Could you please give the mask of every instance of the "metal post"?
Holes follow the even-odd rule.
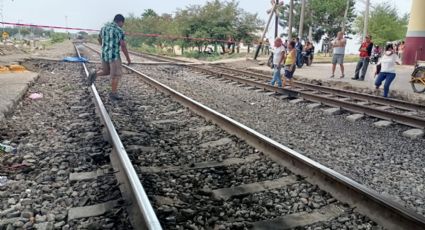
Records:
[[[368,28],[369,12],[370,4],[370,0],[366,0],[366,8],[364,18],[364,28],[362,38],[362,40],[364,40],[368,32]]]
[[[309,33],[308,38],[311,43],[313,40],[313,34],[312,36],[313,30],[313,20],[314,22],[313,14],[313,10],[311,5],[311,1],[309,2],[310,6],[309,4],[310,12],[310,20]]]
[[[298,35],[301,41],[303,37],[303,30],[304,22],[305,6],[305,0],[301,0],[301,5],[302,3],[301,10],[300,20],[299,31],[299,35]]]
[[[0,10],[1,18],[2,22],[4,22],[4,17],[3,10],[4,4],[4,0],[1,0],[0,3]],[[3,24],[2,25],[2,33],[4,33],[5,29],[5,25]]]
[[[308,40],[311,42],[313,41],[312,34],[312,25],[311,27],[310,25],[309,30]]]
[[[294,0],[290,0],[290,7],[288,17],[289,17],[288,22],[288,41],[291,41],[292,39],[292,28],[293,12],[294,4]]]
[[[275,19],[275,36],[274,36],[275,38],[279,36],[278,31],[279,17],[280,16],[276,14]],[[276,3],[274,4],[278,5],[279,4],[279,0],[276,0]]]
[[[21,33],[21,26],[18,26],[18,30],[19,40],[22,40]],[[18,22],[19,23],[22,21],[19,19]]]
[[[274,5],[271,10],[269,18],[263,32],[262,36],[261,36],[259,44],[255,53],[254,60],[256,60],[259,54],[259,52],[261,48],[262,44],[269,27],[274,14],[276,9],[278,5]]]
[[[348,14],[348,12],[350,5],[350,0],[347,0],[347,4],[346,9],[344,14],[344,18],[342,24],[342,30],[341,30],[344,34],[345,32],[346,26]]]
[[[69,16],[65,15],[65,27],[68,28],[68,17]],[[66,29],[66,33],[68,34],[68,29]]]

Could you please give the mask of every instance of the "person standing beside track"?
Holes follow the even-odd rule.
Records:
[[[343,32],[338,32],[337,36],[332,42],[333,48],[332,67],[332,74],[330,78],[333,78],[335,73],[337,63],[338,64],[340,65],[341,74],[340,78],[344,78],[344,59],[346,43],[346,39],[343,36]]]
[[[365,76],[367,72],[368,65],[369,65],[370,58],[372,51],[373,46],[373,42],[371,41],[372,37],[370,35],[366,36],[365,40],[361,45],[360,50],[359,48],[360,54],[360,59],[357,64],[355,72],[355,76],[351,79],[355,80],[364,81]]]
[[[112,100],[122,100],[122,98],[117,95],[118,85],[119,81],[122,76],[122,71],[120,53],[120,46],[126,58],[129,65],[132,62],[129,56],[125,40],[125,35],[122,29],[125,19],[121,14],[117,14],[114,18],[113,22],[108,23],[101,29],[98,40],[102,47],[102,52],[101,56],[102,60],[102,69],[98,71],[92,71],[89,76],[89,83],[90,85],[94,83],[97,76],[102,76],[111,75],[111,92],[109,95]]]
[[[301,68],[302,56],[303,45],[302,44],[300,40],[301,39],[297,37],[295,40],[296,41],[295,46],[297,56],[296,57],[296,65],[300,68]]]
[[[295,46],[296,46],[296,42],[292,41],[288,44],[288,52],[285,61],[285,71],[284,75],[285,77],[283,80],[283,85],[285,88],[286,84],[286,79],[287,81],[288,79],[290,88],[292,88],[293,78],[292,80],[295,71],[296,69],[296,62],[298,54],[297,54]]]
[[[273,78],[271,82],[270,83],[273,87],[276,81],[280,89],[282,87],[281,72],[282,63],[285,57],[285,49],[282,44],[282,41],[280,37],[277,37],[274,42],[274,47],[272,51],[273,53]]]

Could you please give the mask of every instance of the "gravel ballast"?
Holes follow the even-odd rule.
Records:
[[[188,96],[247,125],[252,128],[309,157],[399,202],[405,206],[415,209],[419,214],[425,215],[425,197],[424,192],[425,172],[424,139],[412,140],[402,136],[403,131],[409,130],[409,126],[395,125],[382,129],[376,128],[372,125],[377,119],[369,118],[363,119],[353,123],[346,120],[347,113],[332,116],[324,114],[320,109],[312,110],[306,108],[307,103],[293,105],[287,101],[225,83],[216,79],[209,79],[184,67],[166,66],[152,67],[140,66],[136,68]]]
[[[163,227],[167,229],[247,229],[251,222],[266,220],[298,212],[311,212],[324,206],[334,204],[344,208],[344,214],[326,223],[315,223],[314,228],[327,225],[331,229],[346,229],[361,226],[357,229],[382,229],[372,221],[340,203],[314,185],[307,183],[301,178],[294,184],[225,201],[211,199],[211,190],[286,177],[293,174],[269,159],[241,140],[229,134],[186,109],[168,97],[143,83],[133,74],[125,74],[120,84],[119,95],[123,97],[123,101],[111,101],[108,96],[109,90],[109,77],[98,77],[96,84],[127,151],[133,163],[137,164],[139,175]],[[243,158],[256,153],[261,157],[253,162],[236,165],[190,169],[196,164],[202,162],[221,162],[229,158]],[[144,168],[151,167],[190,167],[186,170],[169,171],[163,170],[153,173],[142,172]],[[166,73],[174,73],[175,66],[163,67]]]
[[[121,195],[111,167],[108,162],[110,149],[102,137],[100,121],[95,115],[94,105],[87,87],[82,80],[81,64],[35,61],[29,61],[24,64],[31,70],[39,72],[40,76],[18,105],[13,114],[0,124],[0,141],[18,148],[17,154],[3,153],[0,157],[0,175],[8,177],[6,183],[0,187],[0,229],[130,229],[126,212],[123,207],[117,207],[104,215],[68,221],[68,212],[71,208],[98,204],[112,200],[121,200]],[[107,173],[95,179],[83,181],[70,182],[69,177],[71,173],[96,171],[101,170]],[[43,93],[43,98],[36,100],[32,100],[27,97],[32,93]]]

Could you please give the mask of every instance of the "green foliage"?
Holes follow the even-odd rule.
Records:
[[[338,32],[342,30],[342,26],[344,22],[344,16],[347,5],[347,0],[312,0],[313,16],[314,25],[320,28],[315,37],[316,38],[325,34],[332,38],[336,36]],[[352,23],[355,19],[355,15],[354,10],[355,0],[349,0],[349,7],[346,22],[346,32],[349,33],[351,32]]]
[[[49,36],[51,32],[51,31],[46,30],[39,28],[20,27],[16,26],[17,27],[6,27],[5,26],[4,31],[9,33],[10,36],[13,36],[19,34],[19,32],[20,32],[22,36],[28,35],[32,33],[36,36]]]
[[[319,42],[323,35],[327,35],[329,37],[335,37],[338,32],[342,30],[342,26],[344,21],[344,16],[347,5],[347,0],[311,0],[307,1],[305,9],[304,30],[303,35],[297,35],[300,21],[301,4],[301,0],[294,0],[294,12],[295,12],[293,20],[293,37],[301,37],[306,38],[308,35],[308,28],[311,26],[313,30],[313,41]],[[349,8],[346,23],[346,31],[351,33],[351,25],[355,18],[354,8],[355,2],[354,0],[349,0]],[[288,27],[289,11],[289,2],[280,10],[282,11],[280,25],[284,27]],[[287,33],[282,35],[287,36]]]
[[[201,59],[205,60],[209,58],[216,57],[214,56],[218,56],[220,55],[216,53],[210,54],[204,53],[196,51],[192,51],[190,52],[184,52],[183,56],[189,58]]]
[[[66,38],[67,40],[67,34],[65,33],[53,33],[51,36],[51,42],[54,43],[58,43],[63,42]]]
[[[135,33],[135,36],[128,36],[127,40],[130,45],[134,47],[140,47],[143,43],[151,46],[156,45],[163,46],[165,41],[154,36],[149,37],[143,36],[139,36],[136,34],[167,35],[173,30],[172,28],[173,24],[172,16],[168,14],[164,14],[159,17],[153,10],[149,9],[144,12],[141,17],[137,17],[133,15],[131,15],[127,18],[124,26],[124,30],[128,32]]]
[[[145,13],[142,13],[142,18],[155,17],[157,17],[158,16],[156,12],[152,9],[147,9],[143,12]]]
[[[409,19],[409,15],[405,15],[402,17],[399,16],[395,7],[388,3],[382,3],[375,6],[370,13],[368,28],[368,32],[372,37],[375,44],[384,45],[386,42],[391,41],[402,40],[405,36],[407,31],[407,27]],[[355,26],[356,30],[359,34],[363,34],[364,16],[360,16],[356,19]]]
[[[130,46],[135,47],[141,47],[143,44],[149,46],[156,46],[162,48],[166,46],[196,47],[200,50],[207,45],[211,45],[214,42],[199,38],[204,38],[226,40],[230,37],[237,41],[251,42],[257,37],[254,35],[261,27],[264,23],[258,19],[258,15],[248,13],[238,7],[238,2],[234,0],[228,1],[212,0],[202,5],[191,5],[183,9],[178,9],[174,15],[167,14],[159,15],[152,9],[145,10],[143,14],[139,17],[131,15],[125,19],[124,31],[137,35],[134,36],[127,36],[127,40]],[[136,34],[149,34],[162,35],[162,37],[150,36],[152,37],[141,36]],[[185,37],[194,38],[200,39],[184,39]]]
[[[155,48],[157,47],[151,46],[147,46],[149,45],[142,44],[141,46],[137,47],[137,50],[142,52],[156,54],[161,52],[160,49]]]

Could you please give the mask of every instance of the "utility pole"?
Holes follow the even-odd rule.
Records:
[[[21,26],[18,26],[18,32],[19,40],[22,40],[21,31]],[[18,23],[21,23],[21,21],[22,20],[18,19]]]
[[[366,8],[364,18],[364,28],[362,38],[362,40],[364,40],[368,32],[368,28],[369,12],[370,4],[370,0],[366,0]]]
[[[311,5],[311,1],[308,3],[310,4],[309,7],[310,18],[309,33],[308,38],[311,43],[313,40],[313,34],[312,36],[313,30],[313,20],[314,22],[313,13],[313,9],[312,9],[313,7]]]
[[[279,16],[280,15],[276,14],[275,21],[275,36],[274,36],[275,38],[279,36],[278,31],[279,20]],[[279,0],[276,0],[275,4],[277,5],[279,4]]]
[[[300,39],[301,41],[303,37],[303,31],[304,27],[303,29],[304,24],[305,4],[305,0],[301,0],[301,11],[300,20],[299,31],[299,35],[298,35]]]
[[[347,20],[348,16],[348,12],[350,5],[350,0],[347,0],[347,5],[345,10],[344,17],[342,24],[342,33],[345,33]]]
[[[69,16],[65,15],[65,27],[68,28],[68,17]],[[68,29],[66,29],[66,32],[68,32]]]
[[[294,0],[290,0],[290,7],[288,17],[289,17],[288,22],[288,41],[291,41],[292,39],[292,30],[293,16]]]
[[[268,20],[261,37],[255,53],[254,60],[256,60],[258,56],[262,45],[266,34],[268,30],[274,14],[276,9],[277,9],[278,5],[279,4],[273,4],[272,9],[270,11],[270,15]]]
[[[4,11],[3,13],[4,4],[4,0],[0,0],[0,10],[1,18],[2,22],[4,22],[4,13],[3,15]],[[3,24],[2,25],[2,33],[4,33],[5,29],[5,25]]]
[[[312,27],[310,24],[309,29],[308,39],[311,43],[313,41],[312,34],[313,30],[312,32]]]

